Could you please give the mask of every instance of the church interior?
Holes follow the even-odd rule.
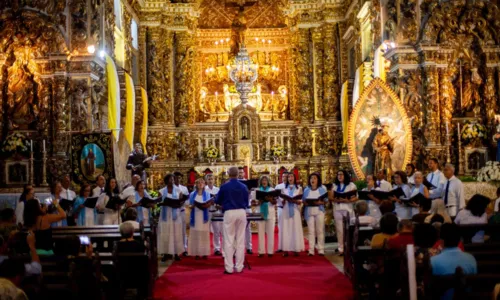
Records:
[[[197,190],[197,179],[212,175],[216,187],[229,180],[228,169],[238,166],[248,181],[266,176],[270,186],[285,184],[289,172],[305,190],[314,174],[329,190],[338,185],[338,175],[344,170],[359,191],[367,187],[368,177],[380,184],[379,172],[392,184],[401,171],[413,179],[416,171],[422,172],[430,190],[434,179],[431,161],[461,183],[463,204],[456,207],[467,210],[469,200],[480,194],[489,199],[483,212],[490,218],[488,229],[475,224],[462,230],[500,231],[499,201],[500,157],[500,13],[498,0],[60,0],[2,0],[0,10],[0,209],[16,208],[26,186],[32,187],[38,199],[52,197],[54,183],[66,181],[77,197],[84,185],[99,186],[99,178],[113,179],[120,188],[131,184],[131,175],[139,174],[152,197],[168,184],[165,175],[177,172],[189,192]],[[214,287],[225,290],[222,259],[216,260],[217,272],[209,273],[209,262],[184,259],[163,265],[156,258],[163,252],[150,251],[145,276],[150,280],[146,299],[183,299],[300,297],[304,299],[346,299],[395,297],[411,299],[434,299],[415,275],[423,263],[417,257],[404,255],[405,271],[396,276],[399,290],[392,291],[373,269],[362,268],[381,253],[368,251],[359,222],[343,224],[336,212],[337,198],[330,196],[322,212],[326,257],[290,257],[297,267],[289,272],[315,282],[316,293],[292,287],[301,280],[279,278],[278,283],[291,285],[286,289],[256,282],[258,289],[246,292],[244,278],[233,277],[227,294],[194,290]],[[472,288],[465,299],[490,299],[496,284],[500,284],[500,272],[486,265],[499,266],[498,238],[493,233],[483,248],[462,239],[462,250],[477,251],[478,277],[466,277]],[[256,253],[248,261],[268,283],[290,267],[279,256],[258,261]],[[87,231],[53,230],[53,236],[88,235],[96,241],[105,240],[97,227]],[[137,234],[153,249],[159,245],[153,225]],[[308,240],[309,222],[303,218],[305,243],[314,248],[315,238]],[[151,222],[161,221],[163,208],[151,208]],[[441,190],[447,206],[450,177]],[[324,272],[328,278],[302,275],[301,272]],[[250,225],[257,245],[258,220]],[[203,282],[214,273],[221,282]],[[359,218],[352,202],[350,217]],[[144,165],[144,172],[135,173],[138,165]],[[184,231],[191,226],[187,215]],[[343,241],[337,238],[343,225]],[[265,271],[268,264],[278,271]],[[119,236],[117,223],[112,234]]]

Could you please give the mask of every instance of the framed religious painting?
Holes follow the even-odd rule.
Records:
[[[112,142],[112,137],[110,133],[94,133],[92,134],[79,134],[73,135],[71,144],[72,150],[72,155],[73,181],[81,183],[95,183],[98,176],[103,175],[106,179],[114,177],[114,170]]]
[[[375,174],[380,170],[386,170],[388,181],[396,170],[404,170],[406,165],[411,161],[412,149],[412,140],[411,125],[405,108],[400,100],[391,88],[379,78],[375,78],[363,92],[359,99],[355,104],[348,123],[348,155],[357,178],[361,180],[370,174]]]

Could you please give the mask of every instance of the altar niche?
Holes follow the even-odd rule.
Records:
[[[251,139],[250,126],[250,121],[248,117],[244,116],[240,119],[239,126],[239,135],[240,135],[239,139],[242,140],[249,140]]]
[[[261,138],[261,134],[260,130],[261,126],[260,122],[261,122],[259,115],[254,107],[240,105],[233,109],[233,113],[230,115],[228,125],[228,138],[229,160],[239,160],[244,161],[248,160],[253,161],[258,160],[262,157],[262,153],[259,152],[259,143]]]

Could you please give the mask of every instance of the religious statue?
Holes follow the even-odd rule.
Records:
[[[90,177],[91,177],[94,175],[95,171],[95,155],[92,149],[90,148],[88,153],[85,159],[85,163],[86,175]]]
[[[245,36],[244,36],[247,26],[247,21],[244,15],[244,6],[239,6],[238,12],[235,17],[231,25],[232,30],[231,35],[230,51],[233,56],[237,55],[241,45],[244,45],[244,40]]]
[[[375,173],[384,168],[387,172],[387,179],[392,175],[392,163],[391,156],[394,150],[394,138],[391,138],[388,133],[387,130],[389,126],[387,124],[383,124],[373,140],[372,146],[376,154],[375,161]]]
[[[242,140],[246,140],[250,139],[250,122],[248,118],[246,117],[242,117],[240,120],[240,139]]]
[[[472,68],[470,78],[464,80],[464,89],[462,101],[462,107],[465,111],[469,111],[473,105],[479,103],[481,97],[479,93],[479,89],[482,83],[482,79],[478,73],[477,68]]]

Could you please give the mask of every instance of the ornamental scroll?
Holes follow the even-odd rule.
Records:
[[[390,87],[379,78],[375,78],[364,91],[354,108],[349,121],[348,130],[348,152],[351,163],[358,179],[364,179],[366,175],[374,173],[377,156],[377,141],[383,144],[384,138],[388,141],[387,147],[382,150],[387,150],[387,160],[389,163],[388,169],[394,172],[398,170],[404,170],[404,167],[411,161],[412,147],[412,138],[411,125],[405,109],[401,101]]]

